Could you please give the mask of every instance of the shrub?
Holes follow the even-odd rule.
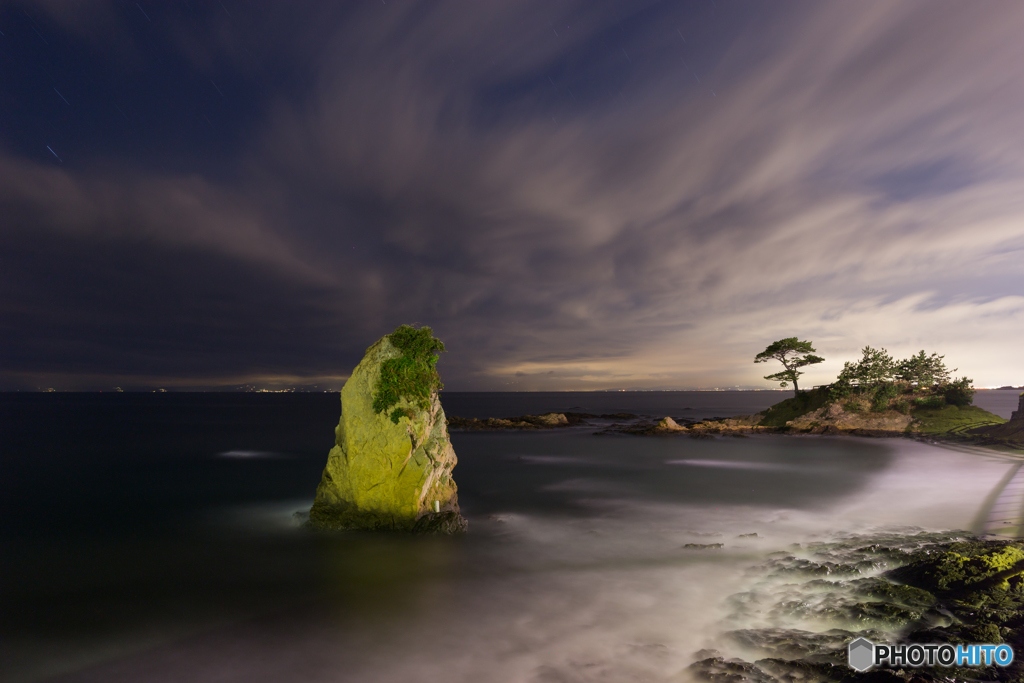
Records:
[[[844,410],[851,413],[860,413],[864,412],[864,408],[860,402],[855,400],[849,400],[851,401],[846,401],[843,405]]]
[[[943,356],[933,353],[928,357],[923,349],[918,354],[899,362],[896,367],[897,376],[904,381],[915,383],[920,387],[930,387],[936,384],[946,384],[949,380],[950,372],[943,362]]]
[[[839,378],[840,380],[869,386],[891,381],[894,377],[896,368],[893,358],[883,349],[877,349],[867,346],[862,349],[862,359],[855,363],[846,362]]]
[[[831,402],[838,402],[850,396],[853,390],[852,386],[848,379],[841,377],[835,382],[829,386],[829,392],[828,397]]]
[[[972,386],[973,380],[964,377],[949,383],[944,387],[943,392],[945,402],[954,405],[962,407],[967,406],[972,404],[975,391]]]
[[[806,392],[802,392],[793,398],[787,399],[770,407],[758,424],[763,426],[784,427],[787,422],[823,406],[827,403],[828,391],[827,387],[820,387]]]
[[[910,404],[906,400],[902,399],[898,399],[891,404],[891,408],[903,414],[909,414],[910,410]]]
[[[898,394],[898,390],[896,385],[892,383],[886,383],[877,388],[874,395],[872,403],[872,410],[876,412],[880,412],[884,411],[888,408],[890,400],[894,399]]]
[[[372,407],[376,413],[382,413],[395,406],[404,398],[423,410],[428,409],[431,393],[443,387],[435,366],[438,359],[437,353],[445,351],[444,344],[433,336],[431,328],[423,327],[418,329],[408,325],[402,325],[387,337],[392,345],[402,352],[402,356],[386,360],[381,366],[381,372]],[[397,408],[388,414],[392,422],[397,424],[402,416],[411,417],[409,410]]]
[[[918,398],[913,400],[913,404],[915,407],[928,408],[940,408],[947,404],[944,396],[928,396],[926,397]]]

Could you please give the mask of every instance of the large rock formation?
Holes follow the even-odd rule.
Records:
[[[1019,396],[1019,402],[1018,409],[1012,413],[1010,420],[1002,424],[983,427],[971,430],[972,434],[993,438],[999,440],[1020,444],[1024,444],[1024,392]]]
[[[403,334],[423,332],[443,350],[443,346],[431,337],[429,327],[417,330],[404,326],[371,346],[341,391],[341,419],[335,431],[336,443],[330,452],[309,518],[309,526],[318,529],[362,529],[454,533],[466,530],[466,522],[460,513],[452,471],[458,461],[449,439],[445,415],[438,397],[436,384],[426,386],[419,396],[398,391],[389,406],[380,398],[387,388],[381,386],[382,372],[394,378],[396,363],[412,362],[409,348],[403,349]],[[433,351],[428,351],[429,361],[425,366],[435,379]],[[399,380],[409,375],[398,370]]]
[[[914,420],[911,415],[890,410],[882,413],[855,413],[847,412],[840,403],[833,403],[786,422],[787,427],[798,430],[840,431],[838,432],[859,431],[902,434]]]

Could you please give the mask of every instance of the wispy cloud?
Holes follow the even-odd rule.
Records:
[[[1012,349],[1024,333],[1020,293],[1024,291],[1024,143],[1018,132],[1024,89],[1017,67],[1024,59],[1024,8],[948,3],[797,3],[768,7],[722,0],[720,12],[632,3],[371,4],[342,11],[316,7],[283,24],[273,7],[249,14],[252,37],[275,31],[274,53],[301,55],[311,69],[308,88],[268,94],[255,136],[238,156],[235,176],[217,179],[117,167],[103,173],[54,169],[10,156],[2,161],[5,206],[17,206],[24,225],[95,242],[146,240],[167,251],[185,247],[274,272],[308,316],[290,323],[316,340],[283,352],[272,364],[277,374],[343,375],[365,345],[403,321],[431,324],[451,349],[441,365],[451,389],[764,384],[750,358],[776,337],[797,335],[815,340],[831,361],[812,379],[825,381],[866,342],[895,351],[937,350],[982,384],[1024,381],[1024,363]],[[205,29],[204,52],[242,53],[237,35]],[[223,369],[233,377],[267,365],[240,356]],[[155,355],[151,374],[162,374],[167,364]],[[44,370],[43,357],[24,371]],[[190,56],[196,66],[217,60]]]

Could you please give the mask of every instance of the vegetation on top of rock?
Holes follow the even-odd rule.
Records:
[[[434,337],[430,327],[415,328],[409,325],[401,325],[388,336],[390,343],[403,354],[399,357],[388,359],[381,365],[380,378],[373,399],[373,408],[376,413],[386,412],[404,399],[424,410],[428,409],[431,394],[443,387],[436,368],[439,353],[445,351],[444,343]],[[411,417],[406,409],[396,408],[389,414],[392,422],[397,424],[402,416]]]
[[[925,406],[915,409],[913,414],[916,419],[914,426],[918,432],[929,434],[947,434],[954,433],[983,426],[1002,424],[1007,421],[1002,418],[996,416],[976,406],[960,406],[941,404],[937,407]]]
[[[904,360],[896,360],[884,349],[867,346],[862,349],[862,356],[857,362],[846,362],[835,383],[807,391],[797,391],[794,397],[779,403],[753,418],[757,427],[778,428],[817,433],[837,433],[848,431],[877,434],[902,430],[927,434],[974,438],[967,430],[1002,424],[1005,420],[972,405],[975,392],[970,377],[952,378],[953,372],[944,364],[944,355],[922,351]],[[810,344],[794,337],[776,341],[754,359],[756,363],[774,358],[783,362],[787,370],[765,378],[784,382],[795,381],[801,373],[795,369],[821,360],[816,356],[793,357],[794,353],[814,351]]]
[[[764,377],[764,379],[780,382],[780,388],[786,388],[789,382],[793,383],[796,396],[799,396],[798,377],[805,373],[800,372],[799,368],[824,362],[824,358],[812,354],[815,350],[809,341],[800,341],[796,336],[779,340],[771,344],[754,358],[754,363],[761,363],[770,360],[778,360],[784,365],[784,370]]]
[[[843,370],[839,376],[839,381],[857,385],[877,385],[890,382],[895,378],[896,362],[884,349],[877,349],[867,346],[862,349],[862,359],[855,363],[845,362]]]
[[[949,382],[951,372],[956,372],[957,368],[950,371],[946,367],[943,361],[944,357],[934,353],[927,355],[923,349],[917,354],[899,362],[895,367],[896,379],[921,386],[943,385]]]
[[[952,381],[951,375],[956,369],[950,371],[943,362],[944,357],[934,353],[929,355],[923,350],[907,359],[896,361],[883,349],[877,349],[867,346],[862,349],[862,358],[854,363],[846,362],[836,381],[830,387],[830,400],[838,401],[854,395],[866,397],[870,400],[872,410],[879,412],[891,408],[906,412],[910,405],[936,407],[946,404],[965,406],[972,404],[974,393],[972,380],[966,377]]]
[[[971,385],[973,380],[964,377],[957,380],[950,382],[942,387],[942,392],[946,402],[951,405],[960,406],[968,406],[972,404],[975,391]]]
[[[794,398],[787,399],[770,407],[758,424],[762,426],[775,427],[785,427],[788,422],[800,416],[823,407],[828,402],[829,392],[826,386],[797,394]]]

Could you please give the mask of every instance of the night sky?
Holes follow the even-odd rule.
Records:
[[[429,324],[448,347],[438,367],[449,390],[531,390],[772,386],[760,376],[781,369],[751,362],[769,342],[789,335],[811,340],[828,362],[810,369],[801,386],[827,382],[868,343],[902,358],[924,347],[985,387],[1024,381],[1024,3],[710,0],[675,2],[572,0],[280,2],[151,0],[0,2],[0,389],[231,388],[240,385],[339,387],[369,344],[401,323]]]

